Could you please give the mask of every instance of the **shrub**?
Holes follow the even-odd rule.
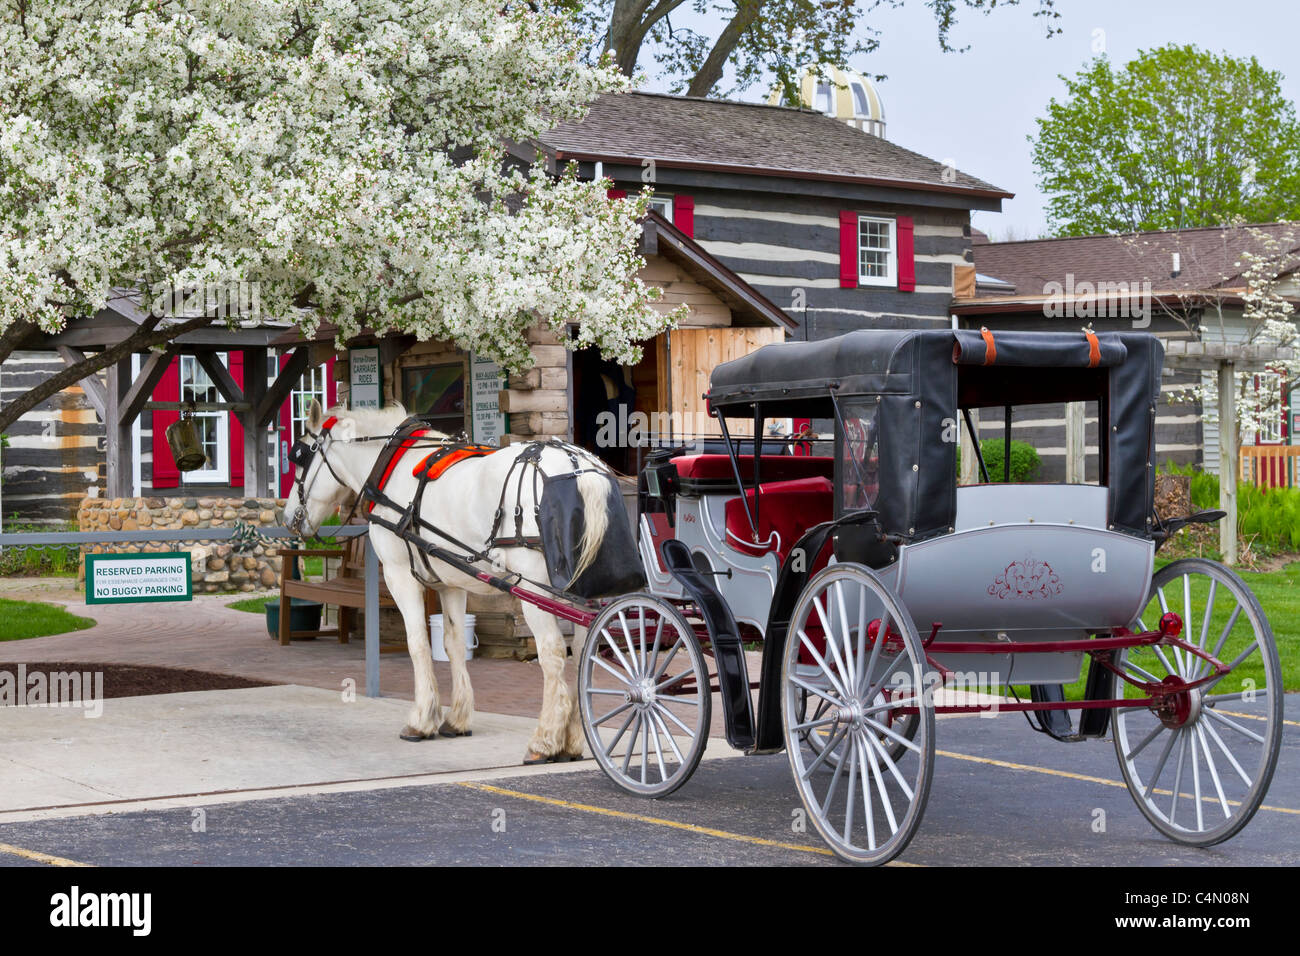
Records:
[[[1036,450],[1030,444],[1012,439],[1011,445],[1011,481],[1015,483],[1031,482],[1037,479],[1041,466],[1041,460]],[[980,445],[990,482],[999,483],[1004,480],[1004,439],[986,439],[981,441]],[[959,447],[957,457],[957,465],[959,472],[961,467]]]
[[[1244,539],[1254,539],[1255,546],[1271,551],[1300,551],[1300,489],[1292,488],[1262,489],[1252,484],[1239,483],[1237,487],[1238,535]],[[1215,510],[1219,508],[1220,486],[1218,476],[1198,470],[1190,465],[1180,466],[1167,462],[1162,469],[1165,473],[1191,476],[1190,494],[1193,511]]]

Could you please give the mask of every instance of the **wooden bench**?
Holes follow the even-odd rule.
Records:
[[[282,560],[281,587],[279,605],[279,643],[286,646],[293,640],[337,635],[339,643],[348,643],[355,619],[355,610],[365,608],[365,537],[358,536],[346,540],[344,547],[337,549],[280,549],[278,553]],[[291,599],[295,597],[339,607],[338,627],[308,631],[291,631],[290,619]],[[334,576],[321,581],[307,581],[288,576],[289,562],[308,557],[319,557],[323,559],[338,559],[340,563]],[[396,608],[396,604],[381,578],[379,584],[379,607]],[[436,591],[425,590],[425,617],[439,611]],[[392,652],[405,651],[405,645],[391,648]]]

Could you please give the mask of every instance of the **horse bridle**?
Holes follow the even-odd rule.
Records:
[[[289,450],[288,459],[295,467],[294,484],[298,493],[298,503],[291,519],[286,522],[286,527],[297,534],[305,536],[306,507],[307,499],[306,476],[318,451],[323,462],[335,479],[342,486],[347,487],[325,455],[324,442],[338,419],[334,416],[330,416],[321,425],[319,433],[304,427],[303,437],[295,441]]]

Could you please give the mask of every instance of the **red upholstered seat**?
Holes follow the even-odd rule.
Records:
[[[833,458],[826,456],[763,456],[761,460],[761,478],[764,483],[781,482],[817,476],[829,479],[833,477]],[[718,479],[734,479],[730,458],[724,454],[699,454],[671,459],[680,477],[699,480]],[[738,459],[741,476],[747,483],[753,479],[753,456],[740,455]]]
[[[783,563],[789,551],[809,528],[833,516],[833,485],[828,477],[818,476],[779,481],[764,482],[760,487],[760,500],[758,520],[759,545],[753,544],[744,504],[739,496],[728,500],[725,507],[726,540],[729,546],[744,554],[759,556],[774,551]],[[750,489],[745,493],[752,513],[754,489]],[[810,459],[793,458],[789,461],[806,461]]]

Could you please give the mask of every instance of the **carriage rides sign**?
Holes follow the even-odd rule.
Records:
[[[183,552],[158,553],[92,554],[86,556],[86,604],[188,601],[192,599],[190,554]]]

